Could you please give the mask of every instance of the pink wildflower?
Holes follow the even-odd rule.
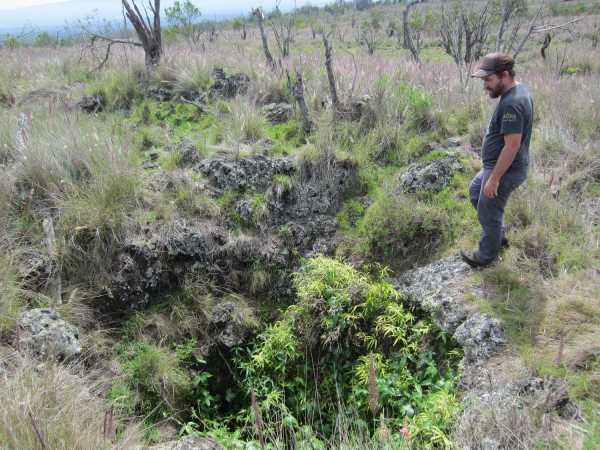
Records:
[[[402,426],[400,430],[400,432],[405,440],[407,440],[410,438],[410,434],[408,429],[406,426]]]

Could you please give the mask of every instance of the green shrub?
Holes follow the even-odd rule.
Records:
[[[340,211],[337,215],[337,219],[339,228],[343,231],[349,231],[355,228],[360,220],[363,216],[365,212],[366,208],[362,203],[355,199],[351,199],[344,203]]]
[[[395,268],[404,268],[429,258],[446,243],[449,230],[449,219],[447,213],[438,207],[421,202],[413,198],[397,193],[388,193],[380,196],[367,210],[363,219],[360,224],[360,234],[364,240],[364,245],[369,257]]]
[[[141,341],[134,341],[122,344],[118,350],[124,373],[124,382],[118,382],[111,388],[111,396],[115,407],[119,406],[128,410],[134,409],[138,413],[150,419],[160,418],[163,414],[179,414],[183,406],[184,415],[191,413],[185,407],[193,404],[194,380],[189,372],[182,367],[181,363],[188,357],[190,353],[183,353]]]
[[[300,432],[307,418],[320,417],[312,426],[314,432],[329,437],[335,432],[334,424],[346,414],[340,403],[340,399],[348,399],[357,421],[367,424],[369,420],[369,385],[371,376],[367,365],[373,354],[379,368],[376,381],[379,391],[380,406],[396,427],[421,410],[423,398],[443,387],[452,388],[452,371],[446,362],[435,360],[436,350],[424,350],[418,346],[421,339],[431,339],[434,347],[441,345],[439,332],[431,325],[420,319],[402,303],[400,294],[383,279],[373,280],[348,265],[333,259],[319,256],[307,260],[293,278],[299,303],[288,307],[280,319],[266,328],[256,339],[248,354],[240,351],[234,360],[244,376],[243,385],[246,392],[255,391],[268,428],[284,420],[289,433]],[[450,419],[444,415],[439,422],[450,423]]]
[[[8,35],[3,41],[2,43],[4,48],[11,50],[14,50],[24,46],[24,43],[17,37]]]
[[[399,116],[402,117],[410,129],[420,132],[434,128],[436,124],[431,110],[432,104],[431,99],[427,93],[421,88],[413,85],[407,82],[401,82],[398,87],[397,95],[399,102],[397,105]]]

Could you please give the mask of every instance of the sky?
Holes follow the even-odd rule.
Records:
[[[22,8],[32,6],[36,6],[53,3],[62,3],[68,0],[0,0],[0,10],[8,10]]]
[[[0,32],[26,27],[31,27],[44,30],[50,28],[61,27],[68,23],[75,23],[79,20],[91,16],[98,20],[122,20],[121,7],[121,0],[0,0]],[[248,14],[251,8],[260,6],[267,10],[273,9],[276,0],[192,0],[206,18],[215,18]],[[301,6],[307,4],[320,6],[331,2],[333,0],[281,0],[282,9],[292,9],[294,5]],[[161,0],[161,8],[169,6],[175,0]]]

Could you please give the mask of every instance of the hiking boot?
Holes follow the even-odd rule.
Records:
[[[460,255],[464,262],[466,262],[469,266],[473,268],[477,268],[486,267],[490,265],[493,261],[484,261],[480,260],[476,253],[460,251]]]

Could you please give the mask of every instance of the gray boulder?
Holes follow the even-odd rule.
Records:
[[[211,334],[218,342],[226,347],[231,348],[244,342],[249,333],[248,325],[243,322],[243,314],[240,313],[238,305],[231,301],[226,301],[216,305],[213,309],[210,319],[210,326],[214,332]]]
[[[31,353],[35,357],[41,359],[55,358],[59,360],[63,360],[70,359],[77,356],[81,353],[81,348],[79,340],[79,332],[76,328],[60,318],[59,314],[55,310],[51,309],[38,308],[29,310],[23,313],[18,321],[19,333],[19,348]]]
[[[293,113],[293,109],[291,105],[287,103],[272,103],[265,105],[262,109],[268,121],[273,124],[279,124],[287,122],[291,119]]]
[[[459,326],[453,336],[456,341],[463,347],[464,353],[464,361],[471,363],[488,358],[500,350],[502,346],[506,344],[506,339],[500,322],[496,319],[486,314],[476,313],[472,315]]]
[[[176,440],[140,449],[141,450],[226,450],[220,443],[210,438],[193,436],[187,436],[179,440]]]
[[[190,166],[195,164],[200,161],[200,157],[198,149],[194,143],[187,139],[183,139],[180,144],[178,150],[180,157],[177,163],[178,167],[182,168]]]
[[[418,162],[411,165],[408,168],[400,177],[400,190],[407,193],[415,193],[421,191],[439,192],[450,182],[455,171],[464,169],[458,158],[451,156],[444,158],[436,159],[432,161]]]
[[[396,288],[405,294],[410,302],[428,312],[439,327],[451,335],[463,347],[464,355],[461,364],[463,377],[472,377],[472,372],[478,372],[477,366],[501,350],[506,343],[505,335],[500,322],[496,319],[488,315],[480,313],[474,305],[465,301],[463,287],[471,271],[468,265],[462,261],[459,255],[455,255],[405,273],[395,281]]]

